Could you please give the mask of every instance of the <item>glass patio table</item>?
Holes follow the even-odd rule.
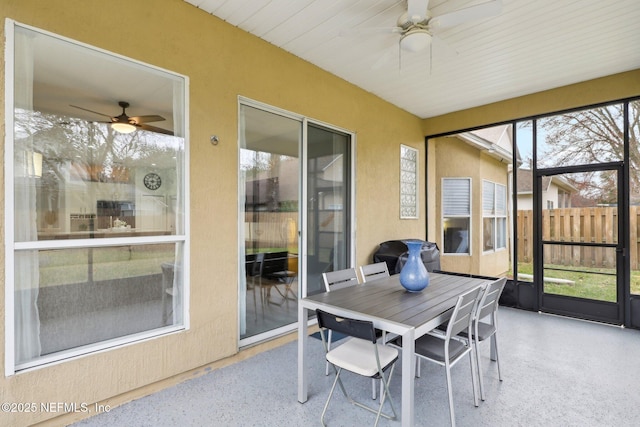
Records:
[[[341,316],[372,321],[375,328],[402,336],[402,387],[401,416],[402,426],[415,426],[414,395],[415,359],[414,351],[416,339],[448,320],[459,295],[478,286],[482,286],[498,279],[466,276],[442,272],[430,274],[430,285],[422,291],[414,293],[406,291],[401,285],[397,275],[334,291],[321,293],[302,298],[298,305],[298,401],[302,403],[306,402],[308,393],[307,366],[308,316],[310,310],[320,309]]]

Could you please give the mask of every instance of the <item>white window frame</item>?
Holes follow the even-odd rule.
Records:
[[[26,372],[45,365],[58,363],[108,349],[129,345],[181,330],[188,330],[190,326],[189,309],[190,222],[189,199],[189,97],[189,80],[186,76],[145,63],[31,26],[19,23],[11,19],[6,19],[5,24],[5,185],[5,317],[5,376]],[[26,29],[104,54],[147,68],[151,71],[156,70],[181,78],[184,82],[183,100],[184,118],[184,207],[184,235],[136,237],[128,237],[90,240],[59,240],[15,242],[14,225],[14,127],[15,39],[15,31],[17,27]],[[14,265],[16,251],[29,250],[87,248],[100,248],[129,245],[160,244],[163,243],[182,244],[183,262],[183,315],[182,324],[98,342],[40,357],[36,360],[16,366],[15,355]]]
[[[472,244],[471,246],[473,231],[472,233],[473,205],[473,182],[471,177],[443,177],[441,180],[441,230],[442,252],[443,255],[462,256],[472,256]],[[459,218],[468,218],[469,224],[467,243],[468,247],[467,251],[462,253],[450,252],[445,252],[445,221],[450,218],[454,219]],[[445,181],[459,181],[464,180],[468,181],[468,186],[469,190],[468,195],[468,213],[464,214],[458,213],[454,214],[445,212],[446,207],[445,198],[447,195],[445,189]]]
[[[419,150],[402,144],[400,146],[400,219],[419,219],[419,199],[418,194],[419,182],[418,178],[419,156]]]
[[[493,249],[485,250],[484,245],[485,236],[484,235],[484,225],[482,230],[483,253],[487,254],[499,251],[506,250],[507,217],[507,189],[506,185],[497,183],[489,180],[483,180],[482,193],[482,198],[483,202],[482,209],[482,217],[483,225],[485,219],[493,219],[492,241]],[[492,200],[493,202],[489,214],[485,209],[485,199],[487,195],[485,193],[485,185],[488,185],[492,187]],[[504,229],[502,235],[505,236],[505,243],[503,247],[498,247],[498,220],[503,218]],[[498,192],[497,190],[499,187],[503,189],[504,200],[503,201],[504,207],[503,212],[499,212],[498,196]]]

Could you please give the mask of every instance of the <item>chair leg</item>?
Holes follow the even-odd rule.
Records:
[[[450,366],[447,362],[445,366],[446,373],[447,387],[449,406],[450,418],[452,427],[455,427],[455,417],[453,404],[452,383],[451,379]]]
[[[475,407],[479,406],[477,389],[476,384],[476,375],[477,375],[476,371],[477,363],[476,352],[472,343],[470,342],[471,347],[471,351],[469,354],[469,358],[471,370],[471,376],[473,392],[474,402]]]
[[[327,345],[327,352],[331,349],[332,337],[332,330],[328,330]],[[330,364],[327,360],[326,364],[325,375],[327,376],[329,375],[330,365]]]
[[[498,344],[497,333],[492,334],[492,343],[495,350],[495,359],[497,364],[499,379],[501,382],[503,379],[501,374],[499,357]]]
[[[261,303],[264,308],[265,304],[265,295],[266,291],[265,286],[264,287],[261,283],[260,285]]]
[[[325,404],[321,418],[322,425],[325,426],[324,417],[329,404],[329,402],[334,392],[336,385],[339,385],[345,398],[352,404],[375,414],[377,414],[374,427],[376,427],[381,416],[382,417],[391,420],[396,420],[398,416],[389,391],[389,384],[395,368],[395,365],[391,367],[387,376],[385,377],[384,373],[381,373],[381,387],[384,386],[384,387],[380,395],[380,404],[378,410],[355,400],[349,396],[340,377],[342,369],[332,365],[336,374],[336,377],[333,384],[328,398]],[[393,415],[386,414],[382,412],[383,407],[387,396],[389,396],[389,401]]]
[[[418,357],[416,357],[416,363],[415,376],[416,378],[420,378],[421,374],[421,367],[420,358]]]
[[[375,379],[372,379],[372,400],[375,400],[377,396],[376,395],[376,390],[377,386],[376,381]]]
[[[395,365],[393,365],[386,379],[383,372],[381,375],[381,383],[380,404],[375,422],[374,427],[377,427],[378,422],[381,416],[391,420],[397,420],[397,413],[392,399],[389,396],[389,401],[393,415],[394,416],[390,416],[382,413],[383,406],[386,398],[388,395],[390,396],[389,389],[389,385],[393,372]],[[381,389],[384,384],[384,390]]]
[[[329,403],[334,392],[335,388],[339,381],[339,377],[342,369],[338,369],[336,373],[336,377],[334,380],[333,384],[321,415],[321,422],[323,426],[326,426],[324,419]],[[345,392],[341,382],[340,383],[341,387],[343,388],[343,392]]]
[[[480,341],[476,338],[474,341],[475,349],[476,363],[478,374],[479,385],[480,391],[480,397],[483,402],[485,399],[484,387],[483,380],[483,376],[481,367],[480,348]]]
[[[257,313],[257,305],[256,288],[254,284],[252,291],[253,295],[254,304],[255,320],[257,321],[258,318]]]

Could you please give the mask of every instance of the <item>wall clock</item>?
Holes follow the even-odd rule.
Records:
[[[156,190],[160,187],[162,182],[160,177],[158,174],[154,173],[149,173],[145,175],[143,180],[145,187],[151,190]]]

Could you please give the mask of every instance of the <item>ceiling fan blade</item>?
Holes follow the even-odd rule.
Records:
[[[141,116],[129,117],[129,120],[139,124],[151,122],[164,121],[165,119],[164,117],[157,115],[144,115],[146,116]]]
[[[422,22],[426,17],[429,3],[429,0],[408,0],[407,13],[407,18],[414,23]]]
[[[398,27],[369,27],[365,28],[354,28],[341,30],[339,33],[339,36],[344,37],[356,35],[371,34],[399,33],[402,32],[402,28]]]
[[[456,58],[459,54],[457,50],[443,39],[439,37],[434,36],[432,39],[432,47],[433,55],[437,57],[439,61],[440,60],[448,60]]]
[[[375,61],[371,67],[372,70],[377,70],[381,68],[387,64],[391,60],[393,56],[397,55],[398,48],[397,44],[388,49]]]
[[[107,117],[113,121],[113,116],[112,116],[98,112],[81,107],[74,105],[70,104],[71,107],[79,109],[85,111],[89,112],[106,117]]]
[[[144,130],[159,133],[174,136],[173,132],[165,129],[149,125],[144,124],[140,124],[136,126]]]
[[[429,29],[434,31],[458,25],[472,20],[486,18],[498,15],[502,9],[502,0],[492,0],[487,2],[461,9],[432,18],[429,22]]]

